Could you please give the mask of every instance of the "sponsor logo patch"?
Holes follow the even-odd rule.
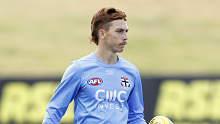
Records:
[[[104,81],[100,78],[91,78],[86,82],[90,85],[97,86],[102,84],[103,82]]]

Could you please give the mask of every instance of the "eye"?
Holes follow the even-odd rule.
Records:
[[[115,32],[117,32],[121,33],[122,31],[123,30],[118,30]]]

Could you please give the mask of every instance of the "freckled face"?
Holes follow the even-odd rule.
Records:
[[[127,37],[128,27],[126,21],[122,20],[115,20],[109,23],[111,23],[111,27],[110,25],[108,32],[107,30],[105,33],[106,34],[104,39],[105,43],[106,49],[113,52],[114,53],[118,52],[122,52],[123,51],[125,46],[127,43],[128,35]]]

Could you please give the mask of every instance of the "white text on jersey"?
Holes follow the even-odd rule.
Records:
[[[121,99],[121,94],[126,94],[126,92],[124,91],[119,91],[118,94],[116,90],[112,91],[107,91],[102,89],[98,89],[100,90],[97,90],[95,94],[95,98],[99,101],[104,101],[102,100],[111,101],[115,101],[116,99],[120,102],[124,102],[126,100]],[[105,99],[100,97],[100,95],[104,95],[105,93]]]

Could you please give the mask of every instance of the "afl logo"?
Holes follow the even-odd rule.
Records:
[[[104,81],[100,78],[92,78],[90,79],[86,82],[90,85],[95,85],[93,86],[101,85],[103,82]]]

